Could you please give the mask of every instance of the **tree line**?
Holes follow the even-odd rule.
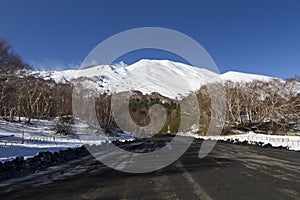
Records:
[[[300,83],[295,80],[291,80],[283,81],[278,79],[274,79],[268,82],[260,81],[256,80],[248,83],[235,83],[230,81],[226,81],[223,87],[226,95],[226,106],[226,115],[224,123],[224,133],[228,133],[233,129],[248,131],[251,130],[257,132],[272,134],[285,133],[292,132],[298,128],[300,124]],[[211,98],[206,85],[204,86],[197,92],[200,108],[200,112],[201,116],[200,121],[200,127],[199,134],[205,134],[212,119],[211,114]]]
[[[28,74],[27,72],[32,69],[29,65],[24,62],[21,57],[14,52],[6,40],[0,38],[0,96],[0,115],[7,121],[21,120],[21,117],[25,117],[28,124],[32,118],[52,117],[71,114],[71,105],[72,88],[70,83],[62,84],[58,84],[51,80],[45,80]]]

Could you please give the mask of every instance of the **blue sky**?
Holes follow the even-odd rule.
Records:
[[[177,30],[191,37],[197,41],[205,48],[215,61],[221,72],[225,72],[230,70],[269,75],[284,78],[288,78],[300,73],[300,1],[294,0],[263,0],[253,1],[249,0],[191,1],[134,0],[130,1],[101,0],[97,1],[45,0],[0,0],[0,37],[6,38],[13,46],[15,51],[22,56],[24,60],[40,68],[57,69],[75,68],[96,45],[110,36],[129,29],[141,27],[162,27]],[[131,54],[125,58],[125,62],[131,63],[143,57],[155,59],[179,59],[170,54],[152,51]]]

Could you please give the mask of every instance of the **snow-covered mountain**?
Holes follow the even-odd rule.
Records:
[[[100,90],[119,92],[131,90],[137,90],[147,94],[153,92],[157,92],[167,97],[174,98],[199,89],[201,86],[211,82],[221,81],[244,82],[250,82],[254,80],[269,81],[273,79],[272,77],[259,75],[236,72],[228,72],[221,75],[203,68],[196,67],[181,63],[167,60],[149,60],[143,59],[131,65],[101,65],[79,70],[53,71],[35,71],[34,74],[45,79],[54,79],[57,83],[62,82],[67,82],[82,77],[86,77],[88,79],[85,85],[89,85],[91,87],[95,87]]]

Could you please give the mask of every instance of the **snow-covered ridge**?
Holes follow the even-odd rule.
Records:
[[[254,80],[263,81],[268,82],[275,78],[273,77],[262,75],[253,74],[238,72],[233,71],[229,71],[227,72],[222,74],[221,77],[222,80],[236,82],[250,82]]]
[[[143,93],[148,94],[153,92],[157,92],[167,97],[173,98],[197,90],[202,86],[211,82],[219,81],[246,82],[250,82],[254,80],[265,81],[270,81],[274,78],[267,76],[235,72],[228,72],[221,75],[203,68],[191,66],[186,64],[165,60],[151,60],[143,59],[131,65],[101,65],[79,70],[53,71],[39,71],[31,72],[38,76],[47,79],[51,79],[58,83],[63,83],[82,77],[92,78],[92,82],[88,83],[91,87],[104,86],[100,90],[119,92],[131,90],[137,90]]]

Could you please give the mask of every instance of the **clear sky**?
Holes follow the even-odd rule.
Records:
[[[151,0],[122,0],[118,1],[112,0],[87,1],[77,0],[0,0],[0,37],[7,39],[13,46],[16,52],[22,56],[27,62],[40,68],[57,69],[77,68],[85,57],[98,43],[115,34],[128,29],[143,27],[162,27],[177,30],[191,37],[197,41],[205,48],[215,61],[221,72],[225,72],[230,70],[269,75],[284,78],[288,78],[300,73],[300,0],[236,0],[183,1]],[[161,54],[161,52],[149,51],[138,54],[132,54],[126,58],[125,62],[131,63],[143,57],[154,59],[173,59],[169,54]]]

